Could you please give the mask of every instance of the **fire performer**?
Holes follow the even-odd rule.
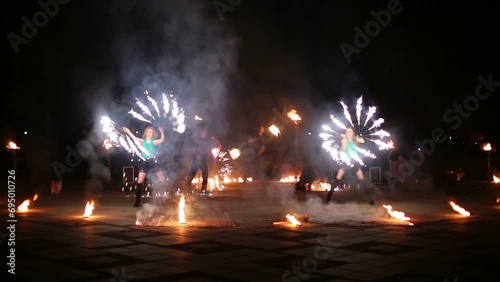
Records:
[[[265,173],[265,160],[263,155],[266,149],[264,140],[264,136],[265,128],[262,126],[260,126],[257,133],[257,136],[249,136],[247,140],[249,146],[252,150],[252,154],[246,154],[245,166],[244,171],[244,182],[246,182],[247,178],[251,177],[255,180],[259,181],[264,179]]]
[[[354,172],[357,178],[359,183],[364,189],[366,194],[368,195],[370,204],[374,206],[373,191],[371,186],[364,177],[362,167],[358,164],[353,165],[349,166],[343,163],[340,167],[335,178],[333,179],[330,190],[327,196],[326,201],[327,205],[331,200],[334,190],[338,185],[342,179],[346,171],[350,169]],[[357,152],[356,145],[359,144],[365,143],[365,139],[360,136],[356,136],[354,129],[355,128],[349,127],[345,130],[345,134],[341,134],[341,147],[344,152],[348,158],[352,159],[354,154]]]
[[[163,173],[158,165],[157,158],[157,147],[165,141],[165,134],[163,128],[159,127],[159,130],[161,134],[159,139],[157,139],[157,134],[152,126],[148,126],[144,131],[142,138],[137,137],[127,128],[123,126],[123,129],[131,138],[140,143],[145,150],[142,152],[142,156],[147,160],[140,162],[139,169],[139,173],[137,182],[135,200],[134,207],[139,207],[144,186],[144,182],[148,173],[154,171],[156,174],[160,183],[164,183],[165,179]]]
[[[206,193],[208,181],[208,170],[207,155],[212,155],[213,143],[216,143],[219,151],[223,148],[222,147],[218,140],[214,136],[208,137],[208,130],[206,125],[200,125],[199,136],[197,136],[191,140],[190,150],[193,155],[193,159],[190,171],[187,180],[186,186],[190,191],[191,184],[198,171],[201,170],[202,174],[202,183],[201,192],[202,194]]]

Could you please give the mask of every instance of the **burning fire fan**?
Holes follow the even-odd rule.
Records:
[[[390,134],[380,128],[384,122],[384,118],[372,119],[378,108],[370,106],[366,112],[366,116],[362,118],[363,109],[362,100],[362,96],[357,100],[356,111],[356,116],[357,120],[353,122],[347,105],[341,101],[343,109],[344,117],[347,122],[343,122],[338,118],[333,115],[329,116],[337,129],[333,129],[328,125],[322,125],[324,132],[320,133],[320,137],[324,140],[322,147],[330,154],[332,158],[340,164],[345,164],[352,167],[355,162],[364,167],[363,157],[367,157],[375,159],[376,155],[367,150],[355,145],[353,149],[347,154],[336,141],[340,140],[341,135],[349,128],[353,128],[355,135],[376,144],[379,150],[386,150],[394,148],[391,140],[386,141],[384,140],[390,138]]]
[[[165,126],[170,123],[173,130],[180,133],[184,133],[186,129],[184,109],[178,105],[177,101],[171,93],[168,97],[165,93],[162,94],[161,109],[159,106],[157,101],[150,96],[147,91],[144,93],[152,108],[153,106],[154,112],[140,99],[136,98],[136,104],[142,112],[142,114],[132,109],[128,112],[135,118],[142,121],[147,122],[158,127],[168,128]]]

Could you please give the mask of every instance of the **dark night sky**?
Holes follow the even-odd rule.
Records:
[[[221,138],[233,142],[260,124],[271,120],[273,108],[281,109],[286,104],[295,105],[304,116],[305,128],[315,131],[334,109],[340,111],[338,100],[343,96],[349,103],[363,93],[367,104],[377,105],[387,127],[409,142],[415,138],[428,138],[435,127],[446,128],[455,135],[460,134],[465,137],[479,134],[490,140],[498,141],[498,94],[500,88],[479,106],[456,132],[443,122],[443,113],[455,103],[461,103],[466,97],[474,94],[478,76],[492,74],[494,81],[500,81],[498,25],[495,20],[500,6],[497,1],[401,1],[402,12],[392,16],[391,21],[359,54],[352,54],[352,62],[348,65],[338,46],[343,41],[352,45],[356,26],[363,29],[372,18],[369,11],[387,9],[387,1],[244,1],[220,21],[211,1],[73,1],[64,5],[28,43],[19,45],[19,53],[15,53],[6,35],[11,32],[21,35],[22,17],[31,18],[40,8],[35,0],[30,6],[24,1],[8,1],[4,17],[4,64],[7,74],[2,93],[4,109],[1,127],[4,144],[7,138],[22,139],[23,130],[55,141],[60,149],[77,141],[83,128],[91,128],[97,117],[115,98],[130,104],[130,91],[146,75],[145,66],[165,68],[169,73],[166,84],[183,100],[187,111],[210,115]],[[193,12],[199,5],[206,4],[201,16]],[[215,68],[213,62],[222,63]]]

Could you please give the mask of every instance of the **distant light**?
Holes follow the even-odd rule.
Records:
[[[449,138],[450,139],[452,139],[451,135]]]
[[[137,132],[136,130],[136,134],[139,134],[138,130]]]
[[[26,136],[28,132],[26,131],[24,131],[24,133]]]
[[[309,132],[308,131],[308,135],[311,135],[313,133]]]
[[[418,148],[418,151],[421,151],[421,148]]]

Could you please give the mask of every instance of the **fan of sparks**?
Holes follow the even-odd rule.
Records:
[[[140,110],[140,113],[132,108],[129,112],[134,118],[151,124],[152,125],[165,128],[167,124],[171,125],[173,130],[179,133],[184,133],[186,129],[185,120],[185,114],[183,108],[179,107],[177,102],[173,95],[167,96],[164,92],[162,95],[162,100],[160,104],[150,96],[146,90],[145,96],[149,103],[145,103],[136,97],[136,104]],[[102,130],[108,137],[109,143],[117,147],[122,147],[128,152],[144,160],[143,154],[148,155],[149,154],[145,148],[138,142],[123,132],[123,131],[109,116],[103,116],[101,119]],[[154,109],[152,110],[147,106],[148,104]],[[160,110],[159,104],[162,106]]]
[[[103,116],[101,119],[102,131],[107,134],[110,143],[114,146],[119,147],[123,147],[127,151],[133,155],[137,156],[143,160],[146,159],[142,156],[142,152],[149,154],[145,148],[138,142],[123,132],[116,124],[112,119],[107,116]]]
[[[180,133],[184,133],[186,129],[185,120],[185,113],[183,108],[179,106],[177,101],[171,93],[168,97],[165,93],[162,94],[161,109],[158,102],[149,95],[146,90],[145,96],[153,110],[152,110],[140,99],[136,98],[136,104],[138,107],[139,112],[132,108],[129,112],[136,119],[149,123],[158,127],[165,127],[166,123],[170,123],[173,130]]]
[[[356,152],[351,152],[349,157],[342,149],[340,142],[341,136],[347,128],[352,127],[357,135],[367,141],[374,143],[379,150],[388,150],[393,148],[393,143],[389,138],[391,137],[389,133],[380,128],[385,120],[382,118],[374,119],[377,109],[375,106],[369,106],[367,110],[363,109],[362,96],[357,100],[355,116],[357,120],[353,122],[348,106],[344,102],[340,102],[343,108],[343,112],[344,116],[342,120],[338,117],[331,115],[330,118],[335,128],[328,125],[322,125],[323,132],[319,136],[324,140],[322,147],[330,154],[333,159],[339,163],[343,163],[353,167],[355,163],[365,166],[363,159],[368,158],[376,159],[376,155],[367,149],[355,145]]]

